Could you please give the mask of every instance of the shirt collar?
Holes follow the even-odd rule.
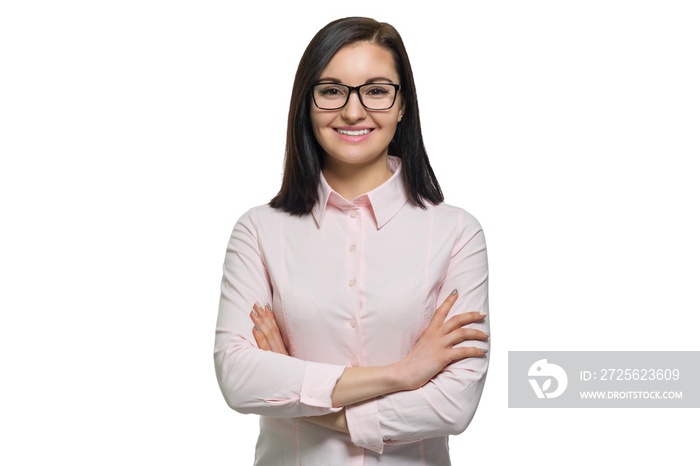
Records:
[[[327,206],[332,205],[343,210],[353,209],[358,205],[367,204],[373,213],[377,228],[380,229],[393,218],[400,209],[408,200],[408,196],[402,171],[401,159],[394,156],[388,156],[387,165],[392,173],[391,177],[381,185],[366,194],[361,195],[349,202],[332,189],[321,171],[318,192],[318,201],[311,210],[319,229],[322,225]]]

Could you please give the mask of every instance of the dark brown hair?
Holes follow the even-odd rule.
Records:
[[[322,72],[334,56],[341,48],[354,43],[368,41],[384,47],[392,54],[400,81],[405,113],[389,146],[389,154],[402,158],[402,171],[408,190],[409,198],[412,203],[425,209],[425,201],[437,206],[444,198],[427,156],[422,137],[416,91],[410,62],[402,40],[397,30],[389,24],[362,17],[348,17],[331,22],[318,32],[310,42],[301,59],[295,76],[288,119],[284,173],[280,191],[270,202],[271,206],[295,215],[309,214],[318,199],[318,187],[324,152],[314,136],[310,120],[310,91]]]

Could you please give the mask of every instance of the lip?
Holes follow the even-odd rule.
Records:
[[[375,128],[368,127],[354,126],[344,126],[333,128],[335,132],[343,141],[355,143],[361,142],[369,138],[372,134]],[[357,132],[360,131],[367,131],[366,133],[360,134],[345,134],[340,132],[340,130],[345,131]]]

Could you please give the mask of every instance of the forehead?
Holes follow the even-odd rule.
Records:
[[[359,42],[342,47],[333,57],[321,74],[319,79],[330,78],[337,79],[347,84],[360,84],[377,77],[387,78],[398,84],[398,75],[393,57],[390,51],[383,47],[370,42]]]

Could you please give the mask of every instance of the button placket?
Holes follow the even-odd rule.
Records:
[[[348,318],[346,322],[347,327],[353,334],[355,340],[353,344],[354,348],[350,364],[354,367],[359,367],[363,352],[361,340],[361,334],[358,321],[361,309],[359,286],[360,262],[361,260],[359,248],[362,235],[362,222],[364,213],[360,212],[360,206],[356,206],[348,212],[349,220],[348,234],[346,246],[347,262],[349,266],[347,270],[346,283],[349,291],[353,297],[352,299],[353,305],[351,309],[352,314]]]
[[[355,253],[357,250],[357,244],[361,231],[361,223],[358,221],[352,221],[349,230],[350,233],[349,238],[348,252],[354,256],[350,258],[351,267],[347,279],[347,286],[352,289],[356,289],[357,285],[357,279],[359,272],[359,257]],[[358,208],[350,209],[349,216],[354,220],[359,220],[360,213]]]

